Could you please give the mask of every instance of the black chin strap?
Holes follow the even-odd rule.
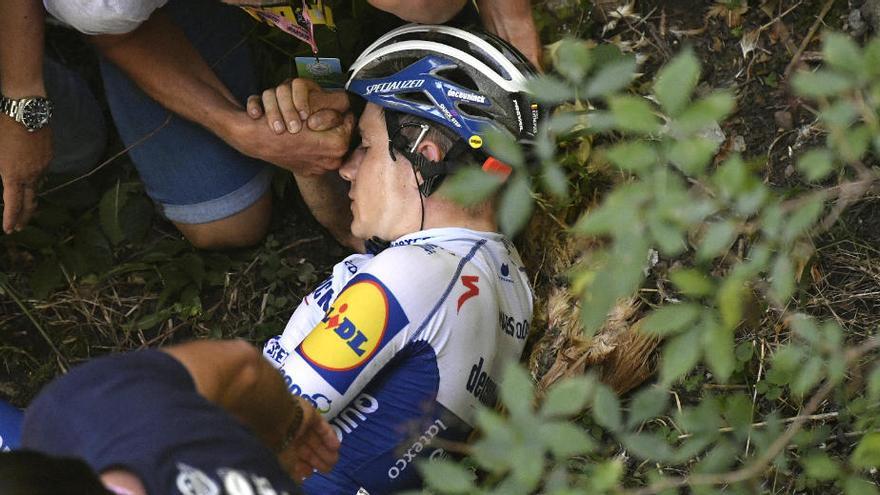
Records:
[[[453,145],[441,161],[431,161],[416,151],[429,128],[426,124],[412,123],[400,124],[398,112],[386,109],[385,116],[389,139],[389,150],[392,160],[397,161],[396,153],[399,153],[409,160],[412,165],[414,175],[418,181],[417,171],[422,177],[422,182],[417,185],[420,192],[421,212],[422,217],[420,230],[424,229],[424,198],[428,197],[438,189],[444,178],[466,163],[469,155],[475,152],[463,139],[459,138]],[[388,247],[391,243],[375,236],[365,241],[366,251],[371,254],[378,254]],[[411,143],[401,132],[405,127],[420,127],[421,131],[415,142]],[[485,160],[485,155],[481,160]]]
[[[430,161],[415,150],[420,143],[428,129],[428,125],[415,123],[399,124],[399,112],[386,109],[385,116],[389,139],[389,152],[393,160],[396,161],[396,152],[400,153],[410,161],[415,171],[421,173],[423,182],[417,185],[423,197],[427,197],[437,190],[445,177],[459,168],[472,150],[463,139],[459,137],[441,161]],[[413,144],[400,132],[407,127],[422,127],[422,132]]]

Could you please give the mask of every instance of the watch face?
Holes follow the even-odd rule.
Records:
[[[49,100],[44,98],[34,98],[26,102],[22,109],[22,122],[27,128],[32,130],[39,129],[47,124],[51,115],[52,110],[52,106]]]

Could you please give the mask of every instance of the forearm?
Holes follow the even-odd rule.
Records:
[[[441,24],[450,20],[463,8],[467,0],[368,0],[370,4],[379,9],[393,14],[406,21],[427,24]]]
[[[511,43],[540,69],[542,49],[533,17],[530,0],[477,0],[481,18],[486,29]]]
[[[93,35],[92,40],[102,54],[121,69],[147,94],[169,110],[182,117],[203,126],[228,142],[233,139],[230,123],[242,114],[241,106],[186,37],[181,29],[160,10],[133,32],[121,35]]]
[[[296,431],[302,418],[300,403],[294,399],[287,389],[280,374],[264,359],[257,349],[243,340],[228,341],[196,341],[170,347],[163,350],[177,359],[186,367],[193,379],[200,394],[229,412],[250,428],[267,445],[275,450],[279,449],[289,430]]]
[[[348,184],[337,174],[332,172],[319,175],[307,175],[298,173],[294,174],[300,193],[308,208],[319,223],[327,229],[341,244],[351,247],[359,252],[363,252],[363,240],[355,238],[351,233],[350,229],[352,217],[348,195]]]
[[[40,0],[1,0],[0,5],[0,91],[4,96],[15,98],[30,96],[42,96],[46,95],[43,77],[44,14]]]

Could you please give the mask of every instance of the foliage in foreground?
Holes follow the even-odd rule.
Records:
[[[534,82],[533,89],[547,104],[562,104],[536,144],[538,170],[526,168],[527,158],[516,145],[497,135],[489,144],[518,171],[502,195],[499,222],[508,233],[522,229],[532,210],[534,184],[562,202],[570,194],[561,163],[573,162],[571,155],[557,154],[557,140],[593,138],[604,143],[598,154],[619,170],[620,178],[599,204],[570,227],[570,235],[605,239],[604,246],[571,272],[572,290],[579,291],[582,324],[587,337],[595,331],[618,300],[634,295],[649,278],[652,257],[676,260],[668,275],[675,290],[658,300],[641,328],[663,338],[658,381],[623,401],[588,375],[560,382],[535,406],[530,378],[516,365],[507,370],[500,390],[506,414],[483,409],[478,417],[482,436],[470,449],[463,465],[444,460],[420,466],[436,493],[677,493],[682,486],[695,493],[750,493],[771,491],[777,477],[794,478],[790,490],[821,489],[853,495],[879,493],[869,477],[880,464],[880,435],[877,431],[880,370],[875,364],[877,337],[850,335],[834,321],[823,321],[792,310],[803,291],[798,282],[814,251],[813,239],[832,226],[847,206],[862,196],[877,179],[876,157],[880,152],[880,38],[861,49],[845,35],[827,34],[823,50],[825,68],[795,75],[793,90],[816,107],[826,141],[799,156],[798,171],[812,187],[770,188],[759,175],[763,162],[720,150],[714,131],[735,108],[735,96],[723,90],[696,96],[701,67],[692,52],[685,50],[660,69],[647,96],[625,92],[635,76],[635,61],[574,39],[561,42],[554,51],[555,73]],[[779,315],[778,342],[765,370],[762,355],[756,384],[746,382],[745,368],[754,367],[756,352],[748,342],[736,343],[737,332],[748,332],[748,313],[773,312]],[[453,181],[461,197],[494,191],[498,184],[469,175]],[[694,404],[680,403],[676,390],[689,389],[695,380],[711,384]],[[855,429],[845,435],[810,421],[830,417]],[[815,415],[830,402],[833,412]]]

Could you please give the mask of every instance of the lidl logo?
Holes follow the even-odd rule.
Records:
[[[481,148],[483,144],[483,139],[478,135],[473,135],[469,138],[468,142],[471,147],[475,149]]]
[[[298,347],[297,352],[340,393],[344,393],[362,368],[409,322],[396,299],[378,279],[367,274],[357,275],[329,307],[325,316]]]

